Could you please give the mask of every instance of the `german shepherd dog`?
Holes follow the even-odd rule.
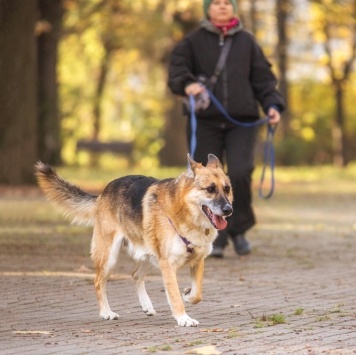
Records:
[[[111,310],[107,298],[106,287],[107,281],[116,264],[121,246],[125,247],[128,253],[138,264],[132,275],[141,307],[148,316],[156,314],[145,288],[144,278],[152,265],[160,269],[168,301],[173,315],[179,326],[197,326],[200,322],[187,316],[182,298],[187,302],[195,304],[201,301],[204,260],[211,252],[213,242],[217,235],[217,230],[225,229],[227,225],[226,218],[233,213],[232,204],[233,195],[230,182],[217,157],[209,153],[206,166],[196,162],[188,156],[188,169],[177,178],[160,180],[140,175],[125,176],[114,180],[107,185],[101,195],[97,196],[85,192],[60,176],[49,166],[39,162],[35,166],[39,185],[48,199],[58,207],[76,223],[94,226],[91,248],[91,255],[96,268],[94,283],[100,310],[100,316],[105,319],[116,319],[120,316]],[[181,297],[177,281],[177,270],[186,264],[190,265],[191,287],[185,289]]]

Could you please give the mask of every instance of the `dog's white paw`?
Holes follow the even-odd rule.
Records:
[[[147,294],[143,295],[139,295],[139,299],[141,307],[145,314],[149,316],[152,316],[156,314],[156,312],[154,309],[151,301]]]
[[[191,294],[191,288],[189,287],[184,289],[182,296],[185,302],[193,304],[196,304],[200,302],[201,301],[201,297],[196,296]]]
[[[111,310],[109,311],[104,311],[100,312],[100,317],[106,320],[112,320],[120,318],[118,314],[111,311]]]
[[[156,312],[152,306],[150,307],[143,307],[142,305],[142,309],[147,316],[152,316],[156,314]]]
[[[178,325],[178,326],[187,327],[195,327],[199,325],[199,322],[196,320],[191,318],[186,314],[185,314],[181,316],[176,318]]]

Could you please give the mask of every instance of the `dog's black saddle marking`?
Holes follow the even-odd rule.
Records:
[[[109,183],[103,192],[102,198],[108,198],[112,201],[112,205],[118,205],[125,203],[125,210],[130,211],[135,215],[142,217],[142,202],[143,198],[147,191],[150,186],[159,182],[159,180],[155,178],[141,175],[129,175],[116,179]]]

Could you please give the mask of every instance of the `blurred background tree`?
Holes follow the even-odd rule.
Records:
[[[36,39],[34,35],[34,30],[37,17],[37,0],[31,0],[23,2],[7,0],[0,0],[0,46],[1,50],[0,59],[0,184],[20,184],[26,182],[33,182],[33,164],[38,158],[38,124],[37,87]]]
[[[131,164],[146,168],[162,165],[185,165],[187,148],[185,133],[186,120],[182,115],[181,101],[170,93],[166,86],[168,58],[174,45],[197,26],[202,16],[202,0],[136,0],[27,0],[25,6],[23,0],[0,0],[0,42],[2,50],[0,64],[1,109],[0,122],[0,183],[17,184],[32,181],[32,165],[38,158],[56,166],[60,164],[84,166],[92,165],[114,169]],[[246,29],[254,33],[269,59],[280,82],[280,89],[289,104],[276,138],[277,163],[285,165],[318,164],[332,164],[343,167],[356,158],[356,123],[352,118],[356,113],[352,104],[355,99],[355,0],[238,0],[239,15]],[[77,150],[80,141],[100,143],[122,142],[134,145],[131,156]],[[10,19],[21,18],[26,12],[30,15],[23,21]]]
[[[324,51],[323,63],[327,69],[329,77],[328,81],[331,85],[333,92],[335,104],[332,125],[333,161],[336,166],[346,166],[351,158],[348,153],[348,138],[346,116],[345,97],[353,67],[356,55],[356,0],[348,1],[339,1],[313,0],[312,5],[315,21],[313,24],[313,34],[316,41],[323,45]]]
[[[37,37],[37,53],[38,93],[38,151],[40,159],[54,165],[61,164],[60,116],[58,98],[58,84],[56,72],[57,68],[58,48],[62,33],[62,19],[64,11],[62,4],[62,0],[38,0],[38,17],[35,28],[35,34]]]

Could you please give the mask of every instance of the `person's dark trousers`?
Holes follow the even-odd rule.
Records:
[[[209,152],[215,155],[227,166],[227,173],[230,178],[234,195],[233,207],[234,211],[232,216],[228,218],[228,227],[225,231],[220,231],[218,238],[214,241],[214,246],[218,246],[224,248],[228,242],[228,235],[233,237],[239,234],[243,234],[255,224],[255,218],[252,207],[252,193],[251,189],[252,175],[254,168],[254,154],[257,132],[257,128],[253,127],[245,127],[237,126],[222,117],[210,118],[198,118],[196,134],[197,145],[193,156],[194,160],[206,164]],[[191,132],[190,125],[188,120],[187,135],[190,144]]]

